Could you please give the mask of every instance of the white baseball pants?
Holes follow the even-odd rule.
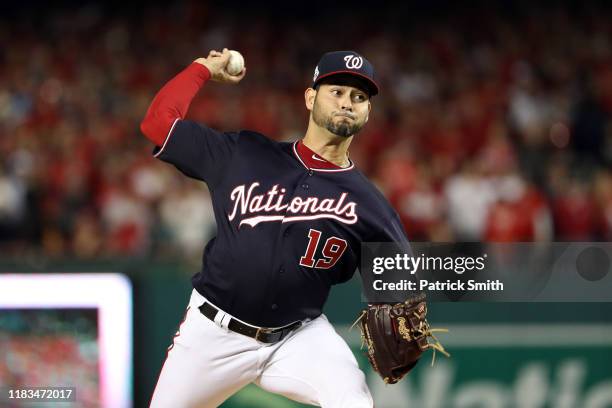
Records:
[[[194,289],[184,318],[169,350],[152,397],[150,408],[211,408],[217,406],[249,383],[254,383],[266,391],[279,394],[299,402],[327,408],[373,408],[373,401],[365,381],[365,377],[347,344],[337,333],[324,315],[307,323],[279,343],[268,345],[246,336],[228,330],[202,315],[197,308],[206,300]]]

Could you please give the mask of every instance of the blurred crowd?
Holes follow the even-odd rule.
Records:
[[[137,15],[116,15],[94,5],[55,11],[39,21],[22,18],[3,20],[0,26],[0,254],[18,255],[32,250],[46,255],[85,258],[105,256],[159,256],[184,253],[197,256],[216,230],[206,187],[179,174],[173,167],[151,158],[152,145],[139,131],[138,127],[155,92],[182,68],[211,49],[232,48],[243,52],[249,73],[239,86],[210,84],[192,103],[188,117],[222,130],[254,129],[283,142],[302,137],[308,117],[302,98],[320,54],[333,49],[355,49],[375,64],[382,92],[374,98],[369,124],[353,140],[350,152],[355,164],[381,189],[398,211],[412,241],[610,241],[612,237],[612,60],[612,13],[604,6],[585,6],[577,11],[561,6],[515,10],[510,16],[496,9],[402,19],[402,12],[382,11],[376,18],[389,20],[373,26],[367,13],[351,16],[346,24],[330,12],[312,21],[290,14],[236,13],[195,1],[166,9],[152,5]]]

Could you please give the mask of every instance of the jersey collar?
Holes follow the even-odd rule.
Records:
[[[293,145],[293,149],[294,153],[303,166],[308,169],[325,172],[338,172],[347,171],[353,169],[354,163],[349,159],[350,165],[345,168],[340,167],[335,164],[330,162],[319,155],[302,143],[302,141],[296,141]]]

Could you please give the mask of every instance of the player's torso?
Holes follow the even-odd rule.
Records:
[[[360,183],[361,179],[349,170],[328,171],[312,170],[304,166],[298,159],[293,145],[263,140],[241,141],[232,160],[230,169],[212,193],[218,228],[217,239],[208,249],[203,278],[211,291],[224,292],[224,286],[233,288],[232,294],[225,294],[225,299],[232,297],[231,308],[241,309],[237,304],[257,303],[262,309],[258,315],[269,315],[271,323],[276,315],[292,316],[296,310],[305,315],[318,315],[331,285],[348,280],[358,266],[361,242],[368,240],[381,214],[375,211],[369,189]]]

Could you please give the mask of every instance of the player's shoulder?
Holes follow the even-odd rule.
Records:
[[[208,124],[186,119],[176,121],[171,130],[171,134],[181,133],[185,133],[197,135],[205,137],[209,140],[214,140],[231,141],[236,143],[238,147],[243,146],[247,146],[247,148],[255,148],[258,146],[264,147],[269,149],[272,146],[277,147],[281,147],[282,143],[278,142],[272,138],[266,135],[256,131],[248,129],[230,130],[223,130],[215,127]]]
[[[355,168],[355,170],[353,174],[355,178],[359,181],[359,183],[366,192],[372,196],[378,201],[383,201],[381,202],[388,203],[384,195],[372,181],[359,169]]]
[[[291,145],[288,143],[280,142],[267,135],[253,130],[244,129],[238,131],[240,138],[240,142],[249,145],[272,147],[282,149],[287,147],[284,145]]]
[[[372,205],[378,212],[387,216],[393,216],[396,212],[385,196],[375,184],[358,169],[354,170],[353,175],[358,181],[362,189],[371,201]]]
[[[249,139],[253,141],[268,142],[273,142],[273,140],[268,136],[259,132],[253,130],[247,129],[242,129],[238,131],[238,132],[241,136]]]

